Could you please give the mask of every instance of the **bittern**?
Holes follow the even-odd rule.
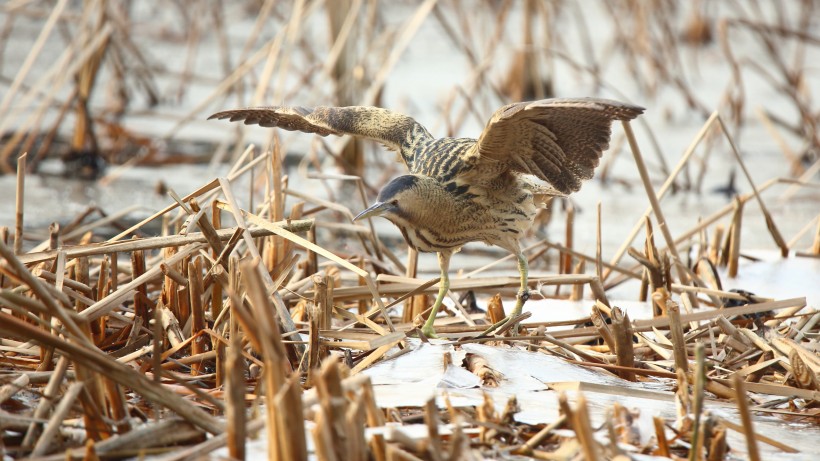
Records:
[[[537,207],[555,196],[567,195],[580,189],[583,180],[591,178],[610,139],[612,120],[632,120],[644,111],[641,107],[606,99],[578,98],[574,99],[550,99],[506,105],[495,112],[479,138],[434,138],[426,128],[408,116],[377,107],[260,107],[223,111],[208,117],[322,135],[352,135],[376,140],[400,154],[410,173],[393,179],[381,190],[375,203],[360,213],[355,219],[382,215],[395,224],[410,247],[423,252],[437,252],[441,275],[438,294],[421,332],[428,336],[435,336],[433,324],[449,285],[448,273],[451,256],[468,242],[480,241],[506,249],[516,256],[521,281],[514,310],[505,318],[508,322],[520,315],[524,304],[529,297],[527,259],[521,250],[519,239],[532,225]]]

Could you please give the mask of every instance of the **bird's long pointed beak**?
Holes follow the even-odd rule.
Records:
[[[390,205],[389,202],[377,202],[372,205],[354,217],[353,221],[357,221],[362,219],[371,217],[378,216],[385,212]]]

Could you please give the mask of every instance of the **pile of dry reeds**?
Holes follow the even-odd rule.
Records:
[[[574,214],[567,212],[564,244],[547,239],[531,243],[525,251],[533,264],[558,253],[558,275],[533,276],[531,288],[558,300],[582,300],[588,285],[590,314],[567,322],[530,322],[524,313],[522,335],[480,336],[486,325],[504,316],[498,295],[513,297],[519,278],[483,276],[497,262],[451,280],[452,309],[437,322],[437,332],[454,348],[476,342],[558,356],[568,362],[605,371],[628,382],[667,383],[677,390],[666,393],[677,414],[672,419],[654,415],[650,441],[627,405],[614,405],[606,424],[593,426],[585,392],[631,395],[633,388],[578,383],[561,388],[560,415],[536,425],[517,422],[514,399],[500,409],[488,397],[483,405],[464,407],[432,400],[422,407],[379,408],[378,390],[362,372],[379,363],[413,353],[424,338],[415,339],[438,281],[417,279],[417,254],[403,259],[380,240],[372,224],[355,225],[348,207],[289,187],[278,144],[261,152],[245,147],[244,133],[209,151],[217,162],[235,145],[231,172],[180,198],[135,226],[124,225],[125,210],[94,218],[94,208],[67,224],[41,229],[24,228],[24,181],[40,160],[54,153],[105,155],[109,161],[146,161],[166,154],[150,136],[135,133],[120,120],[124,114],[163,118],[158,80],[178,82],[174,101],[182,101],[193,86],[205,86],[208,94],[173,120],[163,139],[173,138],[214,104],[231,96],[243,105],[285,100],[377,104],[391,73],[426,20],[435,22],[473,69],[442,103],[441,126],[454,135],[473,117],[481,124],[501,100],[551,97],[560,64],[616,94],[608,79],[609,60],[596,61],[585,16],[576,2],[524,2],[521,23],[509,21],[516,3],[488,1],[472,12],[461,1],[427,1],[411,5],[397,28],[377,2],[344,2],[252,2],[254,24],[237,58],[231,52],[223,2],[192,2],[193,9],[178,8],[180,32],[159,34],[166,44],[184,43],[185,59],[159,64],[151,59],[149,33],[134,24],[133,2],[86,1],[81,7],[59,0],[50,9],[22,0],[6,3],[2,39],[27,20],[39,26],[38,37],[0,100],[0,169],[18,174],[15,230],[0,226],[0,393],[3,454],[14,458],[89,459],[157,455],[165,459],[198,459],[223,446],[234,459],[246,458],[246,441],[266,438],[270,459],[417,459],[448,460],[502,457],[613,459],[635,453],[717,460],[736,448],[759,460],[761,447],[790,453],[798,449],[754,430],[755,418],[765,414],[816,427],[820,397],[818,347],[820,313],[802,297],[776,300],[724,289],[721,278],[743,272],[742,228],[749,201],[762,209],[766,230],[784,258],[820,258],[820,215],[786,240],[763,195],[783,183],[791,187],[781,200],[794,200],[794,191],[817,191],[818,111],[805,90],[807,49],[820,43],[810,27],[816,2],[799,2],[796,15],[768,15],[759,2],[727,4],[731,17],[721,17],[699,2],[685,18],[673,2],[604,2],[615,27],[608,55],[622,54],[634,80],[647,96],[670,88],[707,121],[673,168],[667,167],[658,142],[648,134],[664,183],[657,189],[628,124],[623,128],[650,205],[615,255],[604,260],[600,211],[597,254],[579,253],[572,244]],[[791,165],[794,177],[755,183],[735,143],[742,138],[748,71],[762,77],[798,114],[796,121],[764,108],[756,113]],[[701,191],[713,146],[723,143],[751,192],[681,230],[664,219],[663,197],[680,190]],[[715,36],[734,76],[724,93],[726,121],[696,91],[688,65]],[[654,318],[633,320],[607,297],[609,291],[627,281],[638,281],[637,298],[652,302]],[[311,16],[325,5],[330,21],[329,51],[303,37]],[[349,174],[364,171],[361,145],[323,145]],[[216,37],[221,74],[216,78],[195,65],[206,30]],[[486,388],[504,385],[504,377],[483,360],[455,365],[478,375]],[[352,182],[363,206],[370,187],[360,177],[320,172],[314,178]],[[758,60],[739,55],[735,34],[746,34],[763,47]],[[709,404],[724,401],[737,406],[740,424],[709,412]],[[44,69],[34,67],[57,34],[66,43]],[[586,51],[573,55],[562,34],[570,23]],[[249,175],[256,194],[240,206],[237,181]],[[511,28],[520,26],[522,38],[518,51],[503,46]],[[740,433],[747,447],[728,447],[730,432]],[[488,313],[471,311],[468,294],[476,295]],[[115,97],[98,105],[101,80]],[[784,132],[801,140],[800,151],[789,148]],[[161,229],[161,237],[142,231],[149,225]],[[343,236],[356,244],[340,247],[335,237]],[[492,71],[507,75],[499,85]],[[704,139],[707,153],[695,157]],[[28,245],[37,234],[50,237]],[[784,58],[784,42],[794,59]]]
[[[2,362],[4,378],[3,401],[15,401],[15,415],[5,421],[4,448],[12,456],[39,456],[66,451],[76,457],[115,456],[161,453],[175,459],[201,454],[226,443],[232,456],[242,457],[245,438],[265,428],[273,459],[306,459],[305,420],[319,459],[414,459],[461,459],[469,453],[512,451],[539,457],[556,448],[583,450],[588,459],[620,452],[616,441],[629,442],[628,411],[616,407],[607,447],[597,441],[581,396],[574,407],[565,401],[561,418],[541,429],[514,422],[515,404],[499,415],[492,410],[452,408],[441,414],[432,402],[422,412],[429,434],[422,440],[376,429],[418,419],[394,415],[376,407],[373,390],[359,373],[376,362],[409,351],[408,337],[426,313],[423,293],[436,291],[435,282],[411,278],[369,227],[304,219],[327,205],[310,197],[285,213],[286,181],[282,181],[279,154],[243,155],[227,177],[214,180],[116,236],[101,241],[94,230],[110,218],[63,230],[53,225],[49,239],[25,254],[4,227],[0,244]],[[488,306],[489,320],[463,309],[437,329],[457,344],[479,341],[525,347],[558,355],[574,363],[609,370],[627,381],[667,378],[677,380],[678,418],[674,423],[656,419],[656,443],[634,449],[669,456],[704,450],[716,460],[726,453],[725,430],[743,430],[753,454],[757,442],[770,443],[786,451],[794,449],[753,432],[746,391],[784,398],[755,406],[752,410],[814,419],[819,395],[816,341],[820,312],[806,308],[805,298],[770,300],[720,289],[718,271],[699,269],[727,265],[736,272],[743,198],[734,208],[736,214],[725,237],[716,236],[695,270],[683,263],[678,251],[714,222],[706,220],[674,242],[653,189],[646,188],[668,247],[659,249],[648,217],[644,250],[629,249],[644,271],[611,264],[544,240],[527,251],[555,247],[579,261],[590,260],[601,275],[571,274],[533,278],[533,286],[571,285],[576,300],[588,284],[596,301],[589,317],[562,324],[576,327],[545,333],[546,324],[526,324],[532,334],[516,337],[479,337],[484,325],[498,315],[497,299]],[[604,269],[643,281],[641,292],[655,303],[656,318],[634,321],[608,301],[602,281]],[[363,255],[342,255],[315,242],[316,228],[324,226],[361,236]],[[239,207],[232,182],[254,170],[266,181],[264,202],[251,211]],[[705,396],[736,400],[744,420],[742,429],[702,413]],[[516,288],[517,279],[471,277],[452,280],[451,291],[497,292]],[[125,239],[149,222],[162,219],[164,236]],[[643,163],[628,124],[624,124],[638,165]],[[485,378],[493,371],[473,362],[467,368]],[[569,442],[557,428],[571,427],[578,437]],[[392,309],[406,300],[400,314]],[[816,248],[802,257],[817,257]],[[664,426],[677,434],[670,439]]]

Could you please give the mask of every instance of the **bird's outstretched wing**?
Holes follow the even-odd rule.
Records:
[[[468,157],[473,157],[478,165],[488,162],[505,164],[510,170],[533,175],[549,183],[561,193],[567,194],[578,190],[583,180],[591,178],[603,152],[609,146],[612,120],[631,120],[645,111],[641,107],[610,100],[591,98],[572,99],[550,99],[512,104],[502,107],[494,113]]]
[[[381,108],[362,106],[336,107],[325,107],[321,106],[313,108],[299,107],[270,106],[239,109],[219,112],[212,115],[208,119],[228,119],[232,121],[244,121],[245,125],[255,124],[265,127],[278,127],[286,130],[313,133],[323,136],[332,135],[350,135],[373,139],[382,143],[389,148],[400,152],[411,169],[415,144],[432,138],[429,132],[411,117]]]

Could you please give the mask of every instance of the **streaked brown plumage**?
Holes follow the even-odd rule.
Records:
[[[378,215],[386,217],[399,228],[408,244],[419,251],[438,252],[441,269],[440,291],[423,332],[430,337],[434,334],[433,322],[441,302],[449,287],[448,269],[451,255],[467,242],[480,241],[505,248],[517,256],[522,281],[515,309],[508,318],[518,316],[527,297],[527,262],[520,250],[519,239],[532,224],[537,206],[555,195],[565,195],[578,190],[583,180],[591,178],[603,152],[608,147],[612,120],[631,120],[643,112],[643,108],[615,101],[590,98],[550,99],[506,105],[496,111],[479,138],[435,138],[422,126],[410,117],[376,107],[262,107],[223,111],[208,117],[323,135],[352,135],[373,139],[400,153],[411,174],[393,179],[381,190],[377,202],[359,215],[356,219]]]

